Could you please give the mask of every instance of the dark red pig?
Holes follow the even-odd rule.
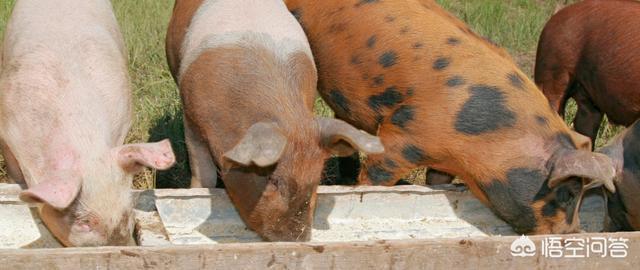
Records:
[[[574,122],[575,130],[591,138],[594,143],[604,115],[613,123],[628,126],[640,117],[640,80],[637,79],[640,73],[640,2],[627,0],[597,1],[588,0],[566,7],[553,16],[546,25],[541,35],[538,48],[535,71],[535,82],[549,100],[551,105],[559,114],[564,116],[565,106],[568,99],[573,98],[579,106]]]

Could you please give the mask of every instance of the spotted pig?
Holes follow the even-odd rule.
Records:
[[[384,150],[379,139],[363,132],[340,120],[314,117],[312,109],[316,94],[317,74],[311,51],[302,29],[281,0],[178,0],[175,5],[167,36],[167,53],[172,73],[179,86],[185,113],[185,132],[193,177],[192,186],[214,187],[216,182],[216,167],[220,169],[221,177],[233,203],[246,224],[264,238],[273,241],[300,241],[309,240],[316,195],[325,159],[332,154],[350,155],[357,150],[378,154]]]
[[[549,100],[554,110],[564,117],[566,101],[572,97],[579,106],[574,122],[575,130],[595,140],[604,115],[613,123],[628,126],[640,117],[640,53],[640,2],[629,0],[600,1],[588,0],[566,7],[553,16],[546,25],[540,37],[535,68],[535,82]]]
[[[474,34],[462,23],[431,1],[405,0],[393,1],[371,0],[287,0],[288,9],[298,18],[308,37],[318,66],[320,92],[339,118],[361,129],[379,135],[386,153],[369,155],[358,177],[359,184],[392,185],[414,168],[425,166],[460,177],[477,197],[520,233],[565,233],[577,231],[579,226],[575,209],[584,189],[606,183],[612,190],[613,166],[610,159],[604,155],[590,152],[590,140],[570,130],[563,121],[549,106],[545,97],[502,50]],[[585,177],[583,182],[575,176]]]

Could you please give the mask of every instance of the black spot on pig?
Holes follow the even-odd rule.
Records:
[[[535,201],[544,199],[547,195],[549,195],[552,191],[548,186],[548,182],[546,181],[541,185],[540,189],[534,197],[533,200]]]
[[[384,76],[385,75],[381,74],[377,76],[376,75],[373,79],[373,83],[372,86],[375,87],[376,87],[380,86],[384,84]]]
[[[333,104],[336,104],[337,108],[338,108],[344,112],[347,113],[351,112],[350,111],[350,105],[348,100],[347,99],[340,90],[336,89],[332,89],[329,94],[330,94],[330,98]]]
[[[465,81],[462,76],[457,75],[452,77],[451,77],[447,80],[446,85],[449,87],[455,87],[460,86],[465,84]]]
[[[382,67],[387,68],[392,66],[396,64],[397,60],[398,57],[396,52],[392,50],[384,52],[382,55],[381,54],[378,61],[381,66],[382,64]]]
[[[353,55],[351,58],[351,64],[352,64],[356,65],[361,64],[363,63],[360,57],[361,56]]]
[[[391,180],[392,180],[393,174],[387,170],[380,165],[376,164],[371,166],[367,167],[367,174],[372,183],[372,184],[377,185],[382,184]]]
[[[547,126],[548,124],[548,119],[546,117],[538,115],[538,116],[535,117],[537,124],[541,125],[542,126]]]
[[[414,164],[419,165],[427,161],[429,158],[423,150],[418,147],[414,145],[406,145],[402,150],[402,154],[404,159]]]
[[[510,109],[506,107],[506,100],[502,92],[499,88],[493,86],[481,85],[474,85],[469,88],[471,96],[465,103],[460,111],[458,112],[455,124],[455,129],[459,132],[470,135],[478,135],[483,133],[495,131],[501,128],[509,127],[513,127],[516,121],[516,116]]]
[[[516,73],[511,73],[507,75],[507,77],[511,85],[521,90],[525,90],[524,86],[524,82],[520,75]]]
[[[556,215],[558,206],[557,208],[555,201],[552,201],[545,203],[542,208],[542,215],[546,217],[552,217]]]
[[[417,42],[413,44],[412,47],[412,48],[417,49],[424,47],[424,44],[421,42]]]
[[[546,181],[546,175],[541,171],[537,169],[529,168],[512,168],[507,171],[507,177],[508,181],[514,190],[518,192],[521,196],[519,198],[530,201],[543,189],[547,188]]]
[[[386,16],[385,16],[384,20],[389,23],[395,21],[395,17],[393,16],[388,15]]]
[[[376,35],[373,35],[367,40],[366,45],[368,48],[373,48],[375,46],[377,39]]]
[[[362,5],[376,3],[380,0],[360,0],[359,2],[354,5],[357,7],[358,7]]]
[[[438,70],[443,70],[449,66],[450,64],[450,59],[445,57],[440,57],[436,59],[436,60],[433,64],[433,69]]]
[[[392,107],[397,104],[401,102],[403,98],[402,94],[393,86],[386,88],[384,92],[380,94],[369,97],[368,103],[369,107],[378,112],[382,107]]]
[[[457,38],[453,37],[451,37],[447,39],[447,44],[454,46],[458,45],[462,42]]]
[[[400,33],[401,34],[405,34],[409,32],[410,28],[407,26],[405,26],[401,28]]]
[[[385,158],[384,163],[386,167],[393,169],[398,168],[398,166],[396,162],[391,159],[387,158]]]
[[[408,105],[403,105],[394,111],[391,117],[391,123],[401,128],[405,129],[408,122],[414,120],[415,114],[415,107]]]
[[[533,231],[536,226],[536,219],[532,208],[530,204],[545,182],[545,176],[538,170],[527,168],[514,168],[507,171],[507,181],[502,181],[495,179],[489,183],[481,183],[480,186],[485,193],[491,205],[492,210],[500,217],[506,221],[513,227],[516,232],[521,234]]]

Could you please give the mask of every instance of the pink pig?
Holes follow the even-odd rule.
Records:
[[[23,201],[41,203],[40,212],[43,220],[54,235],[66,246],[87,246],[132,244],[132,215],[133,200],[130,191],[132,176],[144,166],[165,170],[174,164],[175,158],[168,140],[152,143],[123,145],[132,118],[131,93],[127,72],[126,52],[122,36],[108,0],[17,0],[7,27],[0,60],[0,141],[10,179],[27,186],[20,196]]]

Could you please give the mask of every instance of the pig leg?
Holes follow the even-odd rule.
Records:
[[[368,155],[366,160],[361,169],[358,179],[358,185],[378,185],[391,186],[396,184],[401,178],[409,173],[413,168],[423,167],[427,165],[428,157],[424,150],[423,150],[409,138],[399,135],[389,134],[385,134],[385,129],[380,129],[382,130],[379,135],[385,148],[385,152],[381,154]]]
[[[595,146],[595,142],[598,132],[600,126],[604,115],[592,102],[590,98],[585,93],[583,88],[578,84],[576,84],[576,89],[575,94],[573,97],[577,104],[578,108],[574,122],[574,127],[577,132],[591,138],[592,144],[592,151]]]
[[[426,175],[426,184],[429,185],[434,185],[449,184],[453,181],[455,177],[449,174],[432,169],[428,169]]]
[[[541,71],[540,75],[536,74],[536,82],[540,87],[542,91],[549,101],[549,103],[553,110],[557,111],[560,116],[564,117],[565,113],[566,102],[567,102],[569,95],[568,93],[572,79],[568,72],[561,72]],[[542,80],[538,80],[539,77]]]
[[[184,126],[185,134],[185,139],[189,156],[189,162],[192,174],[191,183],[191,188],[197,188],[201,187],[208,188],[216,188],[217,173],[217,169],[214,163],[210,152],[208,146],[202,138],[192,128],[185,116]]]
[[[7,173],[10,179],[16,183],[26,188],[26,185],[24,181],[24,178],[17,160],[7,145],[2,141],[0,141],[0,145],[5,162],[7,169]]]

